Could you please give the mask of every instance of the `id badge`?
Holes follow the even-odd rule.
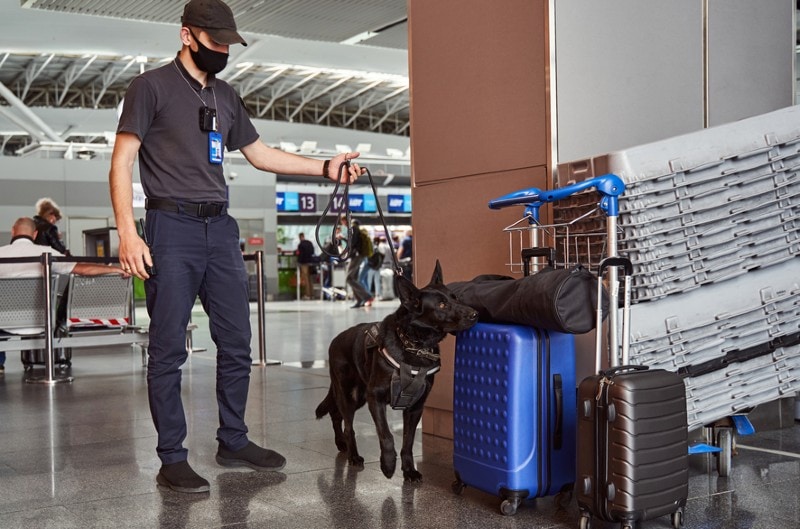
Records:
[[[221,164],[223,160],[223,146],[221,133],[212,131],[208,133],[209,142],[208,147],[209,162],[213,164]]]

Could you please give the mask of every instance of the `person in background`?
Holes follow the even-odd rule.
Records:
[[[403,272],[403,276],[412,281],[413,281],[413,236],[412,231],[410,228],[406,233],[404,238],[401,241],[396,255]]]
[[[0,246],[0,258],[37,257],[46,252],[56,256],[64,255],[48,245],[39,245],[34,242],[37,235],[36,224],[34,220],[28,217],[21,217],[16,220],[11,230],[12,237],[10,243],[4,246]],[[64,274],[74,274],[91,276],[95,275],[114,274],[128,275],[120,267],[101,264],[88,263],[56,262],[52,266],[53,273]],[[43,270],[42,265],[36,262],[28,263],[0,263],[0,277],[41,277]],[[38,334],[44,329],[22,329],[13,331],[17,334]],[[0,372],[4,371],[6,352],[0,352]]]
[[[389,300],[395,297],[393,284],[394,272],[394,263],[392,255],[393,250],[391,245],[388,242],[386,236],[380,236],[379,241],[376,247],[376,252],[382,254],[382,260],[376,281],[376,296],[381,300]]]
[[[311,270],[315,265],[317,261],[315,254],[315,250],[312,242],[306,239],[304,233],[299,233],[299,243],[296,252],[297,260],[300,271],[301,288],[303,292],[303,299],[312,299],[313,295],[313,285],[311,277]]]
[[[362,236],[359,222],[353,218],[350,231],[348,249],[349,259],[347,270],[346,282],[350,287],[356,302],[351,308],[358,308],[371,305],[374,300],[371,294],[360,280],[359,276],[361,267],[365,259],[362,253],[365,243]]]
[[[35,244],[49,246],[63,255],[69,256],[71,254],[61,240],[56,223],[62,219],[60,208],[51,198],[42,198],[37,201],[35,207],[37,212],[33,219],[36,225],[37,234]]]
[[[210,334],[216,346],[216,394],[218,417],[216,462],[223,467],[246,467],[259,471],[280,471],[287,461],[280,453],[259,446],[250,440],[245,419],[252,361],[248,276],[239,246],[239,226],[229,213],[228,190],[223,170],[225,151],[240,151],[249,164],[262,171],[291,175],[316,175],[327,180],[339,180],[339,168],[360,156],[357,152],[340,153],[328,160],[317,160],[272,148],[261,140],[242,100],[231,85],[215,76],[227,66],[230,45],[247,43],[238,32],[231,8],[221,0],[191,0],[184,7],[179,34],[181,46],[175,58],[162,66],[145,71],[130,81],[118,123],[109,176],[110,191],[119,239],[119,260],[123,267],[145,282],[146,302],[150,319],[147,376],[147,387],[152,419],[157,432],[156,452],[162,464],[155,479],[159,485],[184,494],[209,492],[209,482],[193,470],[188,461],[188,451],[183,445],[188,429],[181,393],[182,366],[186,360],[185,331],[197,295],[209,317]],[[133,170],[138,157],[138,172],[146,197],[146,241],[137,233],[133,207]],[[341,181],[354,182],[364,171],[353,162],[341,176]]]

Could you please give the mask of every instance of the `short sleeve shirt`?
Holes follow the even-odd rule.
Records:
[[[63,257],[64,255],[48,246],[35,244],[31,239],[22,237],[14,239],[12,243],[4,246],[0,247],[0,258],[35,257],[41,256],[44,253],[49,253],[55,256]],[[41,277],[43,272],[42,265],[38,262],[33,262],[29,263],[0,263],[0,277]],[[58,262],[52,264],[52,269],[55,273],[62,274],[70,274],[75,266],[75,262]]]
[[[228,151],[235,151],[256,141],[259,136],[248,115],[242,100],[230,85],[209,74],[206,88],[188,74],[178,58],[164,66],[142,73],[131,82],[126,93],[117,131],[135,134],[141,141],[139,152],[139,172],[146,197],[200,202],[227,202],[227,192],[222,165],[209,162],[209,133],[201,130],[199,117],[201,107],[216,108],[217,128]]]

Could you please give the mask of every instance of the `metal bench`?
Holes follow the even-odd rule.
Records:
[[[147,331],[132,324],[131,279],[116,275],[107,275],[90,277],[69,275],[66,293],[66,320],[56,327],[55,314],[60,295],[59,276],[53,275],[49,287],[45,278],[0,278],[0,327],[4,332],[0,337],[0,351],[16,351],[47,348],[48,338],[46,328],[54,329],[50,342],[53,349],[65,347],[104,347],[118,345],[139,345],[142,350],[142,361],[145,366],[148,341]],[[47,303],[49,290],[51,303]],[[24,330],[26,334],[16,334]]]

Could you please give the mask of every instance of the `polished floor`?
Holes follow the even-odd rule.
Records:
[[[147,402],[145,376],[138,351],[129,349],[75,351],[71,373],[75,381],[51,386],[26,383],[17,355],[10,355],[4,375],[0,375],[0,529],[39,528],[317,528],[578,528],[578,513],[574,500],[564,510],[551,497],[523,503],[514,517],[499,514],[499,499],[469,487],[460,495],[454,495],[451,442],[418,433],[416,455],[424,480],[421,484],[405,484],[400,475],[387,480],[379,470],[376,434],[365,408],[357,414],[360,448],[367,464],[361,472],[348,467],[335,448],[329,421],[315,421],[313,410],[326,393],[329,379],[324,364],[328,342],[337,332],[357,322],[378,320],[396,308],[396,302],[382,302],[369,309],[352,310],[347,302],[268,302],[266,320],[268,366],[253,369],[247,417],[252,440],[282,452],[289,461],[282,473],[233,472],[214,463],[217,414],[214,393],[214,357],[208,350],[194,352],[185,366],[183,388],[189,431],[186,443],[193,467],[211,482],[210,494],[186,495],[159,489],[154,481],[159,465]],[[730,478],[718,477],[709,456],[693,456],[685,527],[691,529],[800,528],[800,425],[741,438]],[[202,312],[198,306],[192,318],[200,327],[193,334],[195,348],[211,346]],[[645,528],[670,528],[668,518],[646,522]],[[401,431],[400,413],[389,411],[395,433]]]

